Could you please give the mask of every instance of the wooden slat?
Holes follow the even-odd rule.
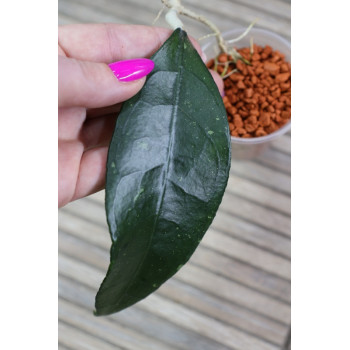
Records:
[[[212,293],[213,291],[210,287],[210,282],[215,286],[218,282],[223,286],[222,290],[214,292],[218,297],[237,302],[251,309],[273,318],[279,321],[285,321],[284,314],[278,313],[284,309],[283,303],[278,302],[277,306],[282,306],[282,308],[276,311],[276,316],[272,307],[276,307],[274,301],[271,297],[264,296],[248,288],[237,283],[218,276],[211,272],[202,269],[190,263],[189,263],[176,274],[176,278],[182,281],[189,282],[197,287]],[[83,262],[96,266],[100,273],[107,270],[108,264],[108,254],[103,255],[98,252],[99,248],[93,247],[87,243],[83,242],[79,242],[73,237],[63,233],[60,234],[59,245],[61,252],[68,254],[73,254]],[[201,253],[199,253],[199,257],[194,260],[208,266],[208,261],[201,260]],[[283,292],[283,289],[278,292],[283,295],[288,294],[288,290]],[[81,247],[81,251],[77,251],[77,246]],[[240,297],[244,294],[244,300]],[[193,274],[197,275],[192,279]]]
[[[104,227],[108,230],[108,227],[106,221],[105,211],[102,203],[97,203],[86,198],[84,199],[75,201],[68,204],[64,209],[70,212],[71,214],[79,216],[91,222],[95,222],[100,225]]]
[[[255,10],[247,6],[245,2],[239,3],[226,0],[227,1],[221,1],[220,4],[215,3],[214,7],[212,2],[206,2],[198,0],[188,1],[189,7],[208,18],[219,26],[221,30],[228,30],[236,20],[243,21],[248,25],[258,18],[258,26],[264,28],[277,32],[287,37],[290,37],[290,23],[284,19],[281,19],[267,12],[263,12],[258,10]],[[287,11],[286,14],[288,16]]]
[[[219,273],[228,278],[247,286],[267,294],[288,302],[290,301],[290,283],[284,279],[281,279],[275,276],[238,261],[234,260],[212,250],[206,249],[204,245],[199,247],[191,258],[190,262],[209,270],[215,273]],[[60,232],[59,239],[59,245],[60,251],[78,258],[82,259],[88,263],[95,265],[102,270],[106,270],[109,263],[109,243],[104,242],[103,250],[99,247],[94,246],[87,236],[82,239],[73,232],[73,236],[64,232]],[[261,277],[258,280],[257,276]]]
[[[246,347],[258,349],[277,349],[277,347],[249,335],[232,327],[223,324],[197,312],[191,310],[170,300],[167,300],[162,297],[158,296],[154,293],[139,303],[139,306],[180,326],[204,335],[226,346],[239,349],[246,349]],[[71,278],[78,280],[82,283],[96,289],[97,280],[102,280],[103,276],[102,272],[90,266],[88,266],[67,256],[61,255],[59,259],[59,272]],[[104,323],[103,328],[108,327]],[[99,327],[100,323],[94,326]],[[273,302],[268,305],[272,306]],[[73,313],[75,318],[76,312]]]
[[[222,344],[233,349],[247,349],[268,350],[279,349],[277,346],[273,345],[228,326],[225,325],[213,319],[200,314],[177,303],[165,299],[155,294],[152,294],[146,299],[140,302],[140,303],[146,310],[155,312],[164,318],[180,326],[194,331],[198,333],[203,334],[209,338],[213,339]]]
[[[240,177],[233,175],[232,174],[229,178],[226,191],[239,196],[250,200],[267,207],[271,208],[272,210],[281,212],[290,215],[291,207],[290,201],[290,197],[286,195],[265,187],[261,185]]]
[[[59,11],[67,15],[75,15],[83,22],[103,22],[130,23],[151,25],[161,7],[161,2],[148,2],[147,6],[139,1],[125,1],[116,3],[111,2],[107,5],[105,1],[101,0],[91,1],[93,0],[60,0]],[[261,12],[243,4],[233,3],[226,1],[221,1],[220,6],[213,7],[211,3],[201,2],[197,0],[187,1],[187,6],[191,9],[195,10],[198,14],[205,16],[218,25],[223,32],[238,26],[246,27],[258,17],[259,19],[257,26],[277,32],[288,38],[290,37],[290,25],[285,19],[281,19],[268,12]],[[187,31],[197,39],[210,31],[207,27],[191,19],[183,18]],[[168,27],[162,16],[157,25]],[[90,12],[90,8],[97,13],[95,15]],[[288,15],[287,11],[284,12]]]
[[[237,183],[237,186],[234,185],[234,181],[239,177],[232,177],[230,176],[228,188],[223,198],[220,208],[229,214],[241,217],[253,223],[255,223],[273,231],[277,231],[286,236],[290,236],[290,217],[271,210],[260,204],[250,201],[245,198],[232,195],[231,191],[239,192],[243,195],[245,190],[239,189],[233,189],[233,187],[240,187],[243,182],[243,186],[247,186],[248,180],[243,180]],[[267,196],[273,193],[276,202],[284,203],[284,210],[290,210],[290,203],[288,206],[288,197],[282,194],[277,193],[267,188],[251,183],[252,187],[260,189],[260,193],[257,193],[256,197],[257,199],[262,192],[264,197],[259,198],[260,203],[268,203]],[[96,219],[98,215],[98,222],[104,223],[104,219],[101,210],[104,211],[104,207],[99,209],[91,203],[86,203],[85,211],[94,208],[101,214],[98,214],[95,210],[92,214]],[[101,204],[104,204],[104,194],[103,191],[90,197]],[[254,194],[252,190],[249,194],[245,194],[246,197],[254,198]],[[72,210],[78,210],[76,207],[84,205],[80,203],[76,203]],[[253,164],[252,168],[258,168],[262,166],[257,164]],[[270,173],[272,170],[264,168],[265,172]],[[232,165],[236,170],[242,168]],[[288,180],[290,184],[290,176]]]
[[[281,344],[283,337],[287,330],[287,326],[273,320],[262,315],[253,312],[236,304],[230,303],[205,292],[202,290],[182,282],[176,278],[172,278],[160,287],[156,294],[158,294],[171,299],[178,303],[182,304],[214,318],[234,326],[244,331],[276,344]]]
[[[100,224],[92,223],[86,220],[75,215],[69,211],[65,208],[60,210],[58,215],[59,227],[62,231],[70,233],[76,236],[86,240],[94,245],[107,249],[110,247],[111,241],[108,233],[107,226],[101,226]]]
[[[275,141],[273,142],[272,147],[274,149],[278,150],[287,154],[290,154],[291,152],[291,140],[289,136],[287,135],[283,135]]]
[[[77,20],[71,17],[61,13],[59,13],[58,16],[58,25],[61,26],[70,24],[77,23]]]
[[[99,8],[95,6],[88,6],[85,4],[77,1],[67,0],[60,0],[58,3],[58,9],[60,14],[75,19],[77,23],[104,23],[108,22],[115,23],[130,23],[130,19],[128,19],[109,14],[108,11]],[[138,24],[135,18],[134,24]]]
[[[262,206],[244,198],[233,195],[229,192],[225,192],[219,209],[224,210],[224,211],[233,215],[241,217],[251,222],[261,226],[267,229],[272,230],[288,237],[290,236],[290,216],[286,215],[273,211],[268,208]]]
[[[126,349],[135,350],[133,349],[146,350],[152,349],[155,350],[162,350],[166,349],[173,350],[169,345],[165,347],[165,343],[160,343],[153,339],[134,331],[132,329],[123,327],[113,322],[108,317],[96,317],[85,309],[61,299],[59,302],[59,319],[83,331],[88,334],[93,334],[109,343],[111,347],[120,346]],[[95,349],[100,349],[99,347],[95,347]],[[106,347],[106,350],[111,348]]]
[[[253,266],[281,277],[285,279],[290,279],[290,261],[281,257],[260,249],[245,242],[239,240],[234,237],[230,237],[211,228],[205,235],[201,243],[205,247],[207,247]],[[94,203],[86,200],[87,204],[84,213],[80,212],[80,215],[85,215],[89,218],[94,215],[97,216],[93,218],[96,222],[100,221],[103,229],[98,231],[102,233],[98,235],[95,233],[91,235],[93,237],[98,236],[100,240],[104,235],[103,243],[106,248],[111,244],[108,238],[107,240],[108,232],[107,226],[103,219],[97,215],[98,212],[96,208],[99,208]],[[82,202],[74,202],[69,205],[71,209],[79,209]],[[88,229],[88,225],[83,222],[77,223],[77,224]],[[62,222],[64,223],[61,225],[69,225],[69,223]],[[71,225],[80,220],[76,219]],[[77,214],[77,211],[72,212]]]
[[[264,166],[267,166],[274,170],[280,171],[284,173],[289,175],[291,171],[291,156],[289,155],[276,150],[271,147],[258,157],[255,161]]]
[[[244,161],[239,161],[233,160],[231,164],[231,173],[240,177],[252,180],[267,187],[286,193],[290,194],[291,180],[290,175],[265,167],[262,165],[254,162]]]
[[[248,243],[239,240],[234,237],[229,237],[226,235],[211,228],[206,234],[201,244],[221,252],[234,258],[272,273],[287,279],[290,279],[290,262],[282,257],[277,256],[253,246]],[[89,200],[77,201],[70,204],[67,207],[71,213],[77,214],[83,217],[98,223],[104,227],[106,234],[108,231],[105,219],[104,208],[101,206]],[[214,232],[211,235],[210,232]]]
[[[58,345],[58,350],[76,350],[71,347],[66,346],[59,342]],[[70,339],[66,340],[69,341],[69,340]],[[68,344],[71,345],[71,344],[72,343]]]
[[[219,231],[232,235],[237,238],[242,239],[248,242],[284,256],[290,257],[290,241],[289,237],[284,237],[271,232],[267,229],[260,226],[257,226],[253,223],[241,218],[232,216],[232,214],[219,210],[212,224],[212,228]],[[89,197],[93,202],[83,200],[69,204],[63,211],[70,211],[70,219],[74,213],[75,214],[98,223],[104,227],[108,231],[104,210],[104,191],[101,191]],[[89,230],[89,226],[86,224],[84,229]]]
[[[59,337],[59,341],[67,345],[70,349],[83,350],[124,350],[117,346],[109,344],[93,335],[91,335],[76,328],[68,324],[61,322],[59,322],[58,327]],[[62,306],[62,301],[60,301],[60,309]]]
[[[216,274],[219,274],[237,282],[273,297],[289,302],[290,300],[290,283],[285,280],[256,269],[250,266],[234,260],[210,250],[202,248],[198,248],[191,258],[190,262]],[[259,280],[255,277],[259,275]]]
[[[262,227],[238,217],[233,216],[220,210],[217,213],[211,226],[212,229],[226,234],[238,239],[254,245],[263,249],[285,257],[290,259],[290,238],[272,232]]]
[[[265,207],[250,201],[244,198],[232,195],[230,192],[226,191],[221,204],[220,209],[232,215],[238,216],[263,227],[280,233],[288,237],[290,236],[290,217],[271,210]],[[71,203],[69,209],[75,212],[85,212],[88,216],[87,212],[91,213],[91,219],[96,220],[102,224],[105,224],[105,219],[104,208],[101,206],[104,200],[104,195],[103,192],[90,197],[100,203],[100,208],[95,203],[87,203],[77,202]]]
[[[147,6],[143,3],[138,2],[135,7],[130,1],[120,1],[116,2],[112,1],[107,4],[105,0],[60,0],[60,4],[59,11],[67,15],[73,16],[77,16],[78,19],[82,19],[82,22],[86,22],[86,18],[90,22],[94,22],[107,23],[105,22],[117,23],[138,24],[151,25],[157,15],[158,11],[162,6],[160,2],[159,7],[153,5],[154,10],[149,6],[152,6],[152,2],[148,2]],[[165,21],[161,21],[166,28]],[[93,15],[95,11],[97,15]]]
[[[168,345],[174,348],[186,350],[198,348],[202,350],[218,350],[216,349],[226,350],[228,348],[202,335],[186,329],[166,321],[162,318],[142,309],[136,303],[136,305],[120,312],[114,315],[107,316],[110,321],[127,328],[133,329],[138,332],[165,344],[164,346]],[[83,307],[90,313],[93,304],[96,291],[84,285],[80,284],[75,281],[60,275],[59,288],[60,295],[66,300],[76,305]],[[265,328],[270,336],[274,336],[281,344],[280,336],[285,333],[284,328],[268,321]],[[260,322],[265,326],[265,320]]]
[[[177,277],[181,281],[194,286],[230,302],[235,302],[250,309],[277,321],[287,324],[290,318],[290,308],[285,304],[251,290],[236,283],[225,279],[203,270],[195,266],[188,264],[178,272]],[[100,270],[64,255],[61,255],[59,259],[59,272],[66,276],[72,278],[97,290],[104,277],[104,273]]]
[[[232,237],[229,237],[211,229],[209,229],[205,235],[201,243],[206,247],[209,247],[217,251],[244,262],[286,279],[290,279],[290,261],[288,260],[259,249],[244,242],[238,240]]]
[[[253,223],[255,223],[265,228],[279,232],[283,235],[290,236],[290,218],[277,212],[274,212],[257,204],[240,197],[233,196],[228,192],[226,192],[223,198],[220,208],[226,212],[243,218]],[[85,215],[92,221],[97,220],[95,221],[105,226],[105,219],[104,208],[89,201],[77,201],[69,204],[69,209],[71,212],[80,213],[80,215]]]
[[[235,2],[239,2],[252,8],[253,9],[258,9],[261,11],[265,11],[278,17],[281,18],[287,19],[289,23],[289,21],[291,17],[291,8],[290,1],[288,0],[287,1],[275,0],[264,1],[264,2],[253,0],[245,0],[237,1]],[[233,3],[229,0],[227,2]]]
[[[191,264],[187,264],[177,273],[177,279],[217,296],[218,297],[228,301],[237,303],[251,310],[286,324],[290,321],[290,307],[286,304],[261,294],[237,283],[211,273]]]

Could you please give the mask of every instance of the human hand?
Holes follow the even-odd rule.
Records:
[[[156,51],[171,34],[171,29],[131,25],[105,24],[79,24],[59,27],[58,52],[58,65],[59,69],[58,82],[58,191],[58,207],[63,206],[71,201],[78,199],[103,189],[105,181],[105,174],[108,146],[113,133],[117,114],[121,107],[121,103],[136,94],[144,85],[145,77],[129,82],[119,81],[108,66],[112,62],[150,56]],[[221,93],[223,90],[223,81],[216,72],[212,72],[214,78]],[[191,39],[197,50],[201,55],[201,50],[197,42]]]

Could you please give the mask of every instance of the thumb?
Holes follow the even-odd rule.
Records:
[[[146,59],[136,59],[116,62],[109,65],[102,63],[98,63],[78,60],[62,56],[58,56],[58,61],[58,103],[59,107],[68,107],[77,106],[91,108],[97,108],[112,105],[127,100],[138,92],[144,84],[145,80],[144,76],[148,74],[153,69],[154,65],[153,61]]]

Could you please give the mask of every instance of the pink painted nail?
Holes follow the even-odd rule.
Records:
[[[154,62],[149,59],[141,58],[139,59],[133,59],[120,61],[109,64],[110,68],[119,81],[127,82],[139,79],[147,75],[153,70],[154,66]]]

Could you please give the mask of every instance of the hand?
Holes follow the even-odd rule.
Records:
[[[58,56],[59,77],[58,75],[58,164],[59,168],[58,181],[58,207],[103,189],[105,181],[105,174],[108,146],[114,130],[117,113],[120,109],[120,104],[134,95],[141,89],[145,81],[145,77],[129,82],[122,82],[117,79],[107,64],[117,61],[143,57],[150,57],[163,43],[172,34],[170,29],[131,25],[103,24],[79,24],[59,27]],[[221,92],[223,91],[223,82],[216,72],[211,72]],[[201,54],[200,48],[197,42],[191,39],[197,50]]]

